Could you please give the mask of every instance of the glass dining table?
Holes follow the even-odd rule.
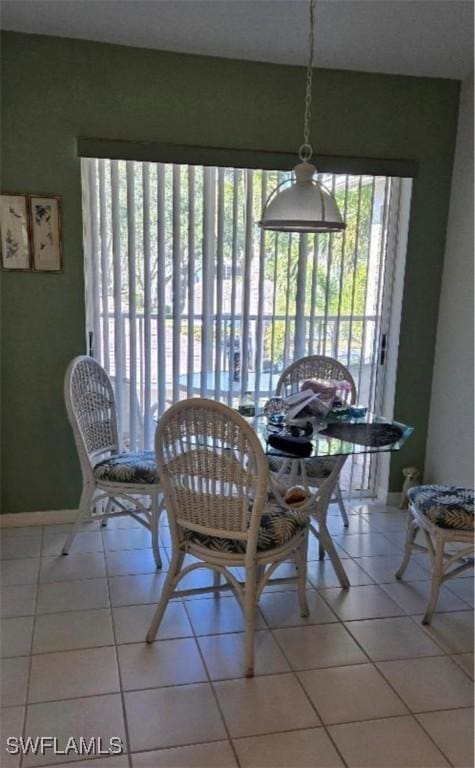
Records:
[[[325,419],[299,419],[299,424],[281,425],[272,424],[264,412],[266,399],[257,393],[253,400],[254,415],[244,417],[258,436],[264,451],[269,459],[271,487],[272,493],[283,507],[296,508],[286,504],[285,495],[289,489],[297,485],[305,490],[306,500],[298,505],[299,512],[307,511],[311,520],[310,529],[319,542],[319,557],[329,556],[340,584],[345,589],[350,587],[350,582],[327,526],[327,512],[344,464],[349,456],[399,451],[414,432],[413,427],[367,412],[362,415],[329,414]],[[311,422],[311,434],[304,435],[305,456],[295,454],[295,443],[279,441],[279,447],[274,446],[272,436],[295,438],[293,432],[302,431],[303,422]],[[235,395],[231,401],[231,407],[239,411],[239,398]],[[302,439],[297,437],[297,449],[302,452]]]
[[[270,462],[272,492],[285,507],[285,495],[290,487],[297,485],[305,490],[306,500],[299,505],[299,511],[307,510],[311,520],[310,529],[319,541],[320,559],[327,553],[332,563],[341,586],[346,589],[351,585],[327,526],[327,511],[343,466],[348,457],[357,454],[393,452],[401,449],[413,432],[413,427],[369,413],[362,416],[335,416],[331,414],[324,420],[309,419],[311,427],[304,428],[303,423],[299,425],[275,425],[269,422],[261,409],[257,408],[255,415],[246,419],[255,431]],[[296,451],[302,453],[304,449],[306,456],[296,455]],[[301,437],[298,432],[312,432]],[[271,435],[285,438],[276,441]]]

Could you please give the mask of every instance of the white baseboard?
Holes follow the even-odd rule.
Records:
[[[0,515],[0,528],[50,525],[57,524],[67,524],[73,522],[76,518],[78,509],[65,509],[63,510],[53,510],[18,513],[13,513]],[[377,500],[389,506],[395,507],[399,507],[401,496],[401,492],[387,492],[380,489],[377,494]],[[371,501],[362,499],[362,503]]]
[[[73,522],[76,518],[78,509],[70,509],[68,510],[52,510],[32,512],[16,513],[12,513],[0,515],[0,528],[5,527],[42,526],[40,525],[63,524]]]

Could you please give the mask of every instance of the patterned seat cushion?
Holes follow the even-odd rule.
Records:
[[[413,505],[433,523],[441,528],[468,531],[474,531],[474,491],[463,487],[436,485],[424,485],[409,489],[408,497]]]
[[[274,501],[269,501],[262,516],[258,534],[257,550],[261,552],[280,547],[288,542],[306,527],[309,519],[307,514],[293,510],[282,509]],[[246,541],[207,536],[194,531],[187,531],[186,538],[194,543],[216,551],[234,554],[244,554],[246,549]]]
[[[115,454],[100,462],[94,467],[94,475],[96,479],[103,481],[129,484],[155,484],[159,482],[154,451],[147,451],[144,452]]]

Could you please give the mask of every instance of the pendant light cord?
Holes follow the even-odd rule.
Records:
[[[309,5],[309,55],[306,76],[305,107],[304,116],[304,127],[303,134],[304,142],[299,149],[299,156],[302,162],[307,162],[311,159],[313,152],[310,142],[310,126],[311,114],[312,92],[314,44],[315,8],[315,0],[310,0]]]

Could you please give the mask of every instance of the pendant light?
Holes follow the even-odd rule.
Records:
[[[299,150],[300,163],[294,167],[295,178],[285,180],[274,189],[266,202],[259,225],[263,230],[304,233],[322,233],[343,231],[346,227],[332,193],[316,178],[316,167],[310,162],[313,152],[309,142],[310,132],[314,46],[314,18],[315,0],[309,0],[309,56],[307,69],[303,135],[304,141]]]

